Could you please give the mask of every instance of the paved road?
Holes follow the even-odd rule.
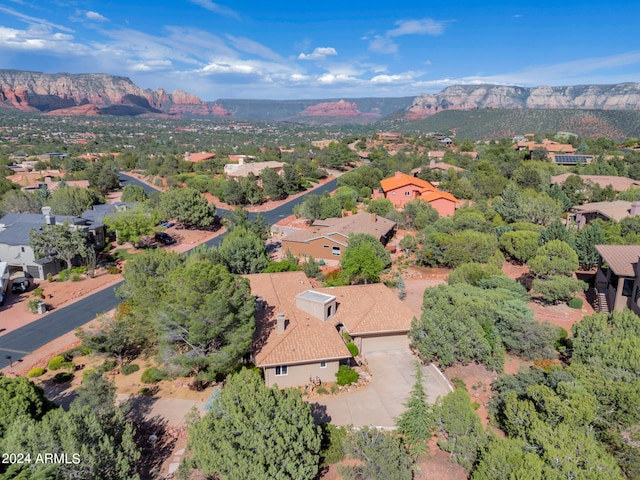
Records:
[[[0,366],[3,367],[9,364],[8,355],[15,362],[62,335],[71,331],[94,319],[97,315],[110,310],[121,302],[115,295],[115,289],[123,283],[121,282],[114,286],[91,295],[64,308],[49,313],[44,317],[25,326],[4,335],[0,334]],[[304,201],[304,195],[273,210],[262,213],[267,223],[272,224],[291,214],[294,206]],[[158,190],[132,177],[121,173],[120,177],[122,185],[133,184],[143,187],[148,193]],[[335,179],[310,193],[318,194],[335,189],[337,185]],[[225,236],[221,235],[207,242],[207,246],[217,246]],[[217,209],[219,215],[224,216],[229,210]],[[251,213],[249,217],[254,218],[255,214]]]

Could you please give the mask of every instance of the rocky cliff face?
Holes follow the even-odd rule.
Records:
[[[406,118],[411,119],[424,118],[444,110],[467,110],[485,108],[515,109],[519,108],[538,109],[623,109],[640,110],[640,83],[624,83],[613,85],[592,85],[561,87],[537,87],[531,88],[491,85],[465,86],[451,86],[437,94],[424,94],[415,98],[413,103],[406,111]]]
[[[160,88],[155,91],[141,89],[128,78],[103,74],[72,74],[60,73],[56,74],[11,70],[0,70],[0,107],[29,111],[54,112],[69,115],[86,113],[96,114],[95,109],[76,107],[92,105],[104,113],[118,115],[161,114],[165,113],[177,115],[189,114],[200,115],[230,115],[225,110],[202,101],[194,95],[178,90],[171,94]]]

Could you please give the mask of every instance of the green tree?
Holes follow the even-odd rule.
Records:
[[[0,380],[0,438],[4,437],[7,431],[15,420],[22,417],[38,421],[48,412],[55,406],[44,395],[43,389],[29,380],[25,377],[17,377],[13,378],[3,377]]]
[[[254,310],[254,299],[250,291],[248,280],[229,273],[223,265],[214,265],[207,261],[188,261],[184,268],[177,268],[170,272],[167,278],[168,288],[155,312],[162,358],[180,366],[185,374],[195,374],[198,379],[214,380],[220,375],[230,372],[248,352],[255,327]]]
[[[347,439],[346,451],[352,456],[362,462],[358,465],[340,468],[339,472],[345,480],[357,480],[361,479],[376,480],[409,480],[413,478],[412,469],[412,462],[400,439],[394,433],[388,433],[369,427],[363,427],[362,429],[354,431]]]
[[[289,164],[285,164],[283,168],[283,188],[286,193],[290,195],[293,195],[303,190],[302,181],[300,174],[296,171],[295,167]]]
[[[88,247],[87,240],[83,231],[76,228],[72,228],[68,221],[61,224],[48,224],[43,226],[40,231],[32,229],[29,235],[30,239],[30,244],[38,258],[50,256],[57,257],[65,261],[67,268],[71,268],[73,259],[77,256],[86,258],[88,254]]]
[[[69,215],[79,217],[86,210],[91,209],[94,204],[104,203],[105,200],[96,195],[90,190],[78,187],[60,186],[52,193],[48,203],[51,207],[54,214],[61,215]]]
[[[121,202],[143,202],[147,200],[148,196],[142,186],[130,184],[128,184],[123,187],[122,191]]]
[[[231,272],[241,274],[258,273],[264,270],[269,263],[269,257],[263,240],[253,232],[244,227],[236,227],[225,236],[218,250],[224,259]]]
[[[316,220],[322,218],[323,208],[322,210],[321,196],[313,194],[310,194],[306,196],[304,201],[298,206],[294,207],[294,214],[298,217],[302,217],[308,219],[311,223]]]
[[[144,204],[138,204],[134,208],[123,210],[118,210],[112,214],[104,217],[103,221],[110,231],[115,232],[117,241],[120,244],[127,242],[135,243],[139,241],[140,237],[144,235],[149,235],[153,233],[160,219],[158,212],[149,208]]]
[[[260,178],[265,196],[266,196],[271,200],[279,200],[287,197],[287,193],[283,177],[278,174],[274,169],[266,168],[261,173]]]
[[[318,472],[321,432],[314,424],[310,405],[302,400],[299,390],[289,389],[281,391],[277,388],[267,388],[257,371],[244,369],[228,378],[226,385],[217,396],[210,411],[201,419],[189,426],[188,449],[192,454],[192,465],[208,476],[218,475],[229,480],[313,479]]]
[[[501,249],[511,258],[519,262],[525,263],[530,259],[534,257],[538,249],[539,235],[537,232],[527,231],[512,231],[504,233],[500,238],[499,243]]]
[[[589,223],[578,232],[575,241],[575,245],[578,256],[578,261],[580,266],[587,270],[597,265],[600,259],[600,256],[595,247],[597,245],[605,244],[606,241],[604,233],[598,223]]]
[[[405,404],[406,410],[396,419],[396,423],[399,433],[403,434],[403,439],[408,446],[413,455],[417,455],[424,452],[427,447],[426,443],[431,437],[434,426],[433,409],[432,405],[428,404],[423,382],[424,376],[420,362],[415,362],[415,381],[408,399]]]
[[[470,471],[486,441],[486,434],[482,426],[480,419],[471,405],[470,398],[466,390],[458,388],[439,400],[435,408],[436,423],[439,428],[440,437],[438,441],[439,447],[450,453],[454,461]]]
[[[559,275],[552,275],[547,278],[541,279],[534,279],[532,287],[535,292],[541,295],[544,301],[552,304],[556,304],[561,302],[565,302],[575,295],[579,292],[585,291],[588,287],[586,283],[579,280]]]
[[[183,188],[172,188],[163,193],[160,198],[159,210],[164,219],[173,219],[181,224],[185,228],[195,227],[199,228],[211,226],[215,221],[216,210],[214,204],[209,204],[205,198],[194,188],[187,187]]]
[[[385,216],[394,209],[393,203],[389,199],[383,198],[375,199],[371,200],[367,206],[367,210],[368,212],[377,214],[384,217]]]
[[[480,452],[479,460],[470,480],[516,479],[523,480],[550,480],[545,475],[544,462],[533,452],[527,451],[525,442],[519,439],[502,439],[492,436]]]
[[[42,205],[42,199],[36,194],[20,190],[10,190],[1,197],[0,204],[0,214],[3,215],[10,213],[40,213]]]
[[[553,275],[559,275],[570,276],[577,270],[579,266],[577,253],[566,243],[560,240],[552,240],[543,245],[538,251],[535,257],[529,260],[528,264],[531,272],[535,276],[541,278],[547,277]]]
[[[342,216],[342,209],[339,199],[326,195],[321,197],[320,203],[321,205],[321,217],[319,217],[323,219],[330,218],[338,218]]]
[[[572,205],[580,205],[585,201],[586,197],[586,186],[583,180],[580,176],[576,175],[569,175],[563,183],[561,187],[562,190],[570,200]]]

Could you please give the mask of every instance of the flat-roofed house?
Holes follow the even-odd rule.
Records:
[[[308,230],[300,230],[290,233],[282,239],[282,247],[284,251],[288,251],[297,256],[311,256],[315,258],[330,259],[340,259],[349,242],[348,238],[351,233],[367,233],[372,235],[384,245],[394,236],[395,222],[371,213],[359,213],[341,218],[329,218],[322,220],[316,220],[313,224],[313,228]]]
[[[640,245],[596,245],[596,249],[601,256],[595,282],[597,309],[601,312],[618,311],[628,308],[633,310],[636,314],[640,314],[640,274],[638,266],[640,255]]]
[[[238,164],[231,163],[224,166],[224,172],[227,177],[233,178],[246,177],[250,174],[260,177],[261,174],[265,169],[270,168],[274,170],[279,174],[283,171],[284,164],[283,162],[271,161],[246,163],[243,159],[240,159]]]
[[[253,361],[264,373],[265,383],[269,386],[276,384],[281,388],[306,385],[316,381],[327,382],[336,381],[335,374],[341,364],[348,364],[351,360],[351,355],[345,343],[343,332],[349,334],[361,353],[365,354],[373,351],[407,349],[409,342],[407,336],[413,317],[412,311],[384,284],[375,284],[325,288],[314,288],[303,272],[283,272],[279,273],[246,275],[250,282],[252,294],[257,297],[256,316],[256,330],[252,350]]]

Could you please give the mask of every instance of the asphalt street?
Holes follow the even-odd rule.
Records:
[[[6,334],[0,333],[0,365],[3,367],[9,364],[9,356],[13,362],[19,361],[25,356],[61,336],[93,320],[97,315],[110,310],[120,303],[115,293],[115,289],[123,283],[121,282],[116,285],[88,296],[66,307],[49,313],[40,319]],[[268,224],[273,224],[292,213],[294,206],[305,200],[303,195],[270,211],[261,213]],[[149,193],[158,190],[132,177],[121,173],[120,176],[122,185],[133,184],[141,186]],[[309,193],[318,194],[333,190],[338,186],[335,179]],[[223,240],[224,234],[205,243],[209,246],[216,246]],[[222,217],[229,211],[218,208],[216,213]],[[254,218],[256,214],[250,213],[249,218]]]

